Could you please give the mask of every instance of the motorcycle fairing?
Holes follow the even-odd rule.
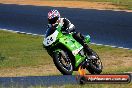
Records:
[[[83,48],[83,46],[75,40],[72,36],[73,35],[66,34],[68,35],[63,35],[66,37],[62,37],[59,39],[59,43],[63,44],[63,45],[71,51],[75,58],[75,62],[76,62],[75,66],[78,66],[85,58],[85,57],[80,55],[79,53]]]

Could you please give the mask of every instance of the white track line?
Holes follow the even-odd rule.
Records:
[[[13,33],[24,34],[37,36],[45,36],[43,35],[31,33],[29,33],[18,31],[11,30],[5,29],[1,29],[0,27],[0,30],[8,31]]]
[[[32,33],[28,33],[19,31],[10,30],[6,29],[1,29],[0,27],[0,30],[9,31],[10,32],[22,34],[32,35],[37,36],[43,36],[44,38],[44,35],[36,34]],[[93,43],[93,42],[90,44],[101,46],[106,46],[114,48],[126,49],[127,50],[132,50],[131,48],[120,47],[116,46],[109,45],[101,44]]]

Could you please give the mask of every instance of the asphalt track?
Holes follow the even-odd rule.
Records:
[[[84,9],[66,8],[59,8],[59,7],[55,9],[57,9],[59,10],[62,16],[67,18],[76,26],[76,30],[79,31],[84,34],[89,34],[91,37],[92,42],[99,43],[99,44],[112,45],[122,47],[131,48],[132,50],[132,38],[131,40],[132,34],[132,12],[117,11],[105,10]],[[53,7],[41,6],[22,5],[8,4],[0,4],[0,28],[6,29],[10,29],[12,30],[25,32],[39,34],[43,35],[46,30],[47,18],[47,12],[51,9],[53,9]]]
[[[26,88],[38,86],[43,86],[47,87],[55,85],[56,87],[56,85],[61,86],[68,84],[73,84],[71,85],[75,84],[73,85],[79,85],[79,81],[78,83],[75,76],[67,75],[68,76],[64,75],[65,76],[60,75],[62,76],[31,76],[27,77],[29,76],[25,77],[0,77],[0,86],[3,88],[3,87],[6,88],[12,88],[10,87],[15,88],[13,87],[18,88]],[[132,80],[132,74],[131,76],[131,82]]]
[[[105,44],[120,46],[132,49],[132,38],[131,40],[132,34],[132,13],[128,12],[118,11],[104,10],[84,9],[63,8],[55,8],[60,11],[62,16],[67,18],[76,26],[76,30],[79,31],[84,34],[88,34],[92,37],[92,42],[98,43]],[[31,33],[39,34],[43,35],[46,30],[47,18],[47,12],[54,7],[38,6],[25,5],[5,4],[0,4],[0,28],[5,29],[9,29],[17,31],[21,31]],[[41,77],[1,77],[0,80],[0,85],[7,87],[10,85],[16,84],[25,86],[25,88],[31,86],[43,85],[48,86],[56,84],[58,85],[71,84],[76,84],[76,81],[74,76],[45,76]]]
[[[58,85],[73,84],[77,84],[77,82],[75,76],[70,76],[71,75],[67,76],[36,76],[22,77],[0,77],[0,86],[8,88],[12,87],[12,86],[16,88],[25,88],[35,86],[33,87],[38,86],[49,86]]]

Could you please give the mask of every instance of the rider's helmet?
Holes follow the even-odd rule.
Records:
[[[55,24],[58,19],[60,18],[60,14],[59,11],[58,11],[54,9],[48,12],[48,20],[49,24]]]

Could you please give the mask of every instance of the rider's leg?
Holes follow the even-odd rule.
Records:
[[[74,38],[83,46],[86,51],[86,53],[87,51],[89,55],[92,55],[92,52],[88,45],[85,41],[85,37],[79,32],[75,32],[73,35]]]

